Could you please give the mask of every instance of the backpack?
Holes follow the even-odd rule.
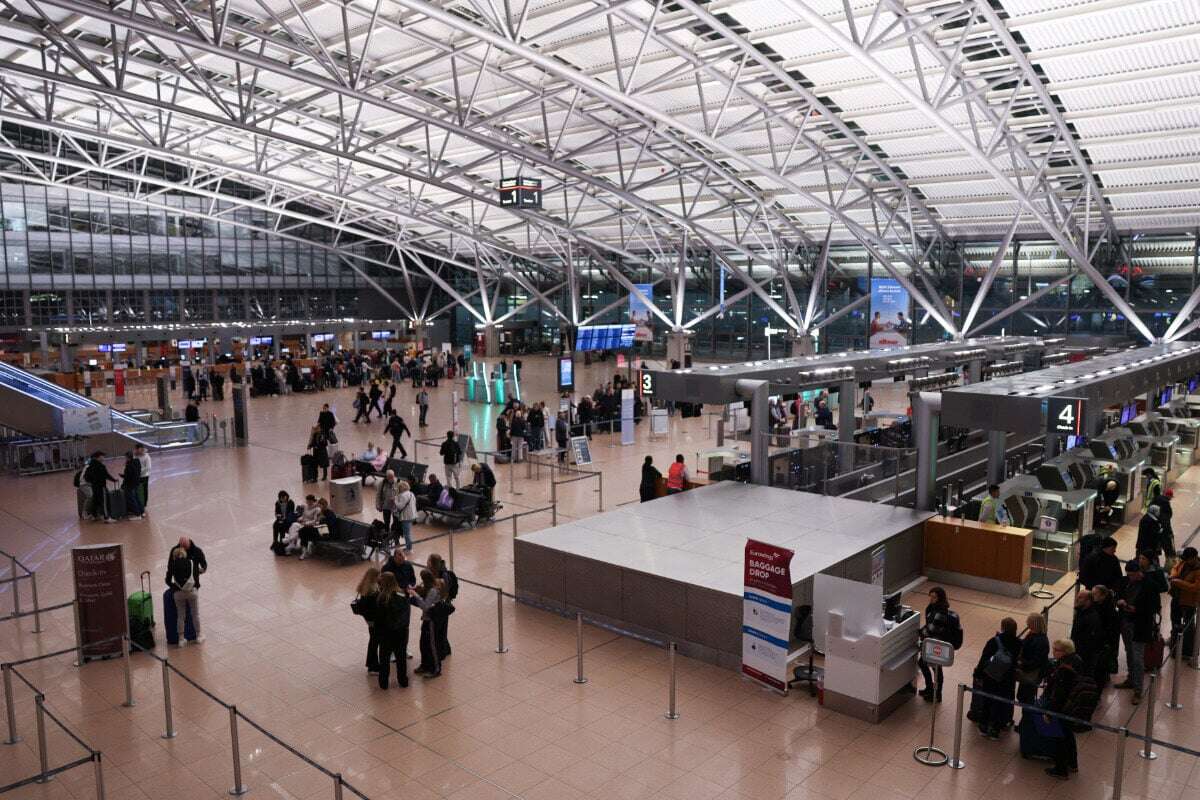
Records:
[[[448,510],[453,507],[453,499],[448,488],[443,488],[436,502],[437,508]]]
[[[946,640],[957,650],[961,648],[963,643],[964,635],[959,615],[955,612],[947,609],[946,613],[949,624],[949,629],[946,633]]]
[[[452,570],[446,569],[443,577],[445,582],[447,594],[447,599],[452,601],[457,597],[459,590],[459,582],[455,573]]]
[[[996,636],[997,649],[983,668],[984,674],[990,679],[998,683],[1003,682],[1013,669],[1014,663],[1013,656],[1004,647],[1000,637]]]
[[[1075,682],[1067,697],[1062,710],[1063,714],[1084,721],[1090,721],[1098,707],[1101,697],[1100,689],[1094,679],[1084,674],[1077,674]],[[1068,726],[1073,732],[1084,732],[1090,730],[1090,726],[1064,721],[1064,725]]]

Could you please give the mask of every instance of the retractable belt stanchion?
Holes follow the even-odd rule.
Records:
[[[500,654],[507,653],[510,649],[505,645],[504,638],[503,601],[503,591],[499,586],[496,590],[497,612],[497,624],[498,644],[495,652]]]
[[[1152,749],[1151,741],[1153,736],[1154,718],[1157,693],[1158,671],[1154,670],[1150,675],[1149,697],[1146,706],[1146,718],[1143,749],[1138,751],[1138,756],[1146,760],[1155,760],[1158,756]]]
[[[343,781],[341,773],[337,773],[334,777],[334,796],[335,800],[343,800]]]
[[[234,784],[228,793],[233,796],[237,796],[247,793],[247,788],[242,782],[242,773],[240,757],[240,747],[238,733],[236,706],[229,706],[230,722],[231,746]]]
[[[1188,626],[1186,624],[1176,640],[1173,654],[1174,658],[1173,670],[1171,686],[1171,696],[1169,700],[1164,703],[1165,707],[1174,710],[1179,710],[1183,708],[1183,704],[1179,703],[1179,679],[1183,664],[1183,652],[1184,636],[1187,630]]]
[[[177,735],[173,725],[173,714],[170,683],[170,675],[168,662],[165,659],[162,663],[162,673],[163,695],[165,722],[165,731],[161,738],[168,739],[173,739]]]
[[[123,668],[125,691],[125,700],[123,704],[124,707],[133,707],[135,704],[132,689],[130,643],[127,636],[122,635],[123,661]]]
[[[677,644],[673,641],[668,643],[669,675],[669,699],[668,710],[664,717],[670,720],[678,719],[679,715],[676,710],[676,656]]]
[[[583,657],[583,618],[581,612],[577,612],[577,675],[573,682],[577,684],[583,684],[587,683],[587,679],[584,675]]]
[[[964,700],[967,686],[959,682],[957,692],[955,729],[952,756],[946,763],[953,769],[963,769],[966,765],[961,758],[962,732],[964,713]]]
[[[36,783],[46,783],[54,777],[49,774],[47,742],[45,724],[44,695],[40,694],[35,695],[36,725],[40,771]]]
[[[94,776],[96,792],[96,800],[105,800],[106,797],[104,784],[101,752],[97,751],[92,754],[94,769]]]
[[[1121,800],[1122,792],[1125,754],[1128,732],[1125,727],[1121,727],[1117,739],[1117,751],[1115,755],[1114,763],[1113,787],[1111,800]]]
[[[3,744],[12,745],[21,741],[21,737],[17,734],[12,683],[12,666],[6,663],[2,665],[3,681],[3,688],[6,707],[6,715],[8,731],[8,737]]]

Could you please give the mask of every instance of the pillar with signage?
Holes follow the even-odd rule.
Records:
[[[247,384],[232,386],[233,427],[234,439],[237,446],[248,446],[248,411],[247,407],[248,389]]]
[[[499,336],[499,332],[497,326],[493,324],[484,325],[483,332],[483,342],[484,348],[483,355],[487,357],[496,357],[500,355]]]
[[[687,368],[691,366],[691,357],[692,349],[691,340],[692,332],[683,330],[668,332],[666,337],[667,351],[667,364],[669,368],[673,362],[678,362],[681,368]]]
[[[83,661],[120,656],[123,650],[122,636],[128,634],[128,625],[123,550],[121,544],[99,544],[72,548],[71,558],[75,596],[78,602],[77,628]]]
[[[787,668],[791,635],[793,586],[790,574],[790,563],[793,556],[793,550],[750,539],[745,544],[742,643],[742,673],[749,678],[772,689],[786,693],[788,681]]]
[[[622,446],[634,444],[635,429],[634,410],[634,393],[633,389],[622,389],[621,398],[621,442]]]

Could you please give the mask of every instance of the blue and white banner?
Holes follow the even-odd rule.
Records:
[[[872,349],[908,345],[911,329],[911,320],[908,316],[910,304],[909,292],[897,280],[890,278],[872,278],[871,285],[869,344]]]

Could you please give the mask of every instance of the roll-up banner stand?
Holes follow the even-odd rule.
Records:
[[[635,427],[634,416],[634,391],[631,389],[622,389],[621,400],[621,442],[622,446],[634,444]]]
[[[792,582],[790,574],[790,563],[793,556],[793,550],[754,540],[748,540],[745,547],[742,643],[742,671],[745,676],[772,689],[786,693],[788,684],[787,665],[791,633],[792,611]]]
[[[75,594],[79,607],[79,631],[84,661],[122,655],[123,643],[119,637],[128,632],[125,574],[123,551],[121,544],[102,544],[72,548],[71,556]]]
[[[126,369],[123,362],[114,366],[113,376],[114,394],[114,400],[115,404],[123,405],[126,401]]]

